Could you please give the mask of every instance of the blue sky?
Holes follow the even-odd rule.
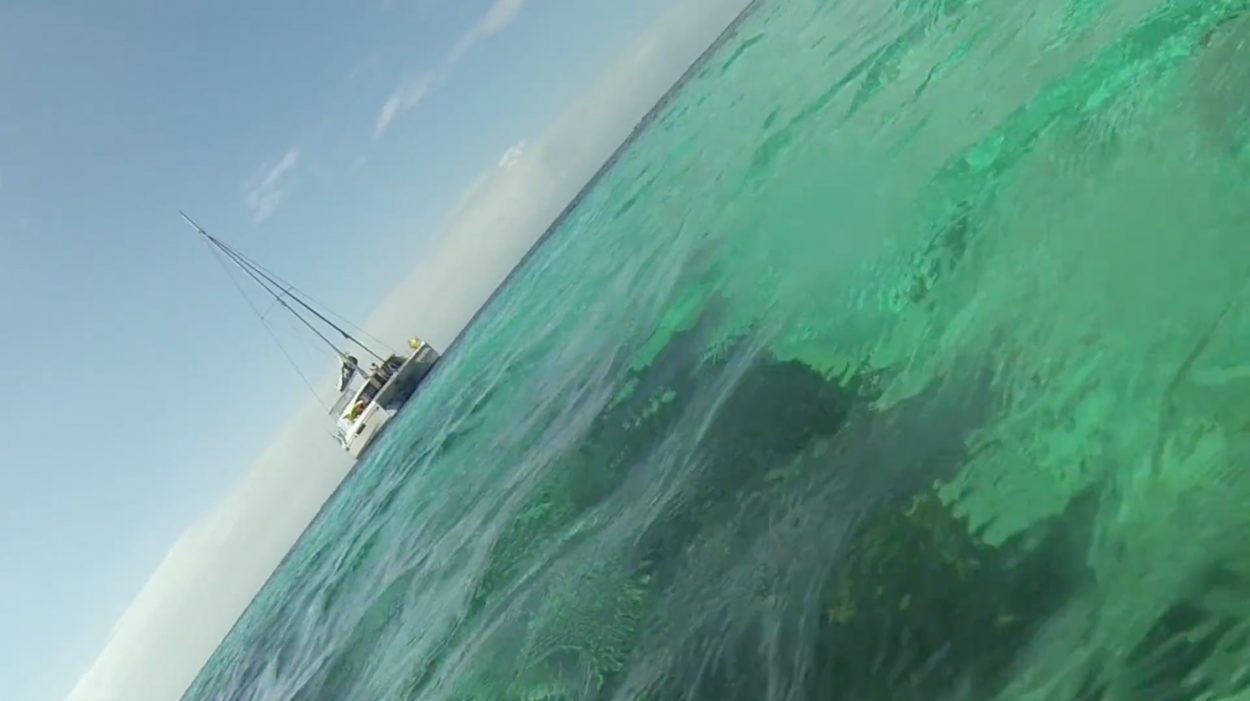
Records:
[[[0,656],[9,672],[0,678],[0,698],[16,701],[62,699],[96,657],[119,618],[183,532],[220,504],[308,399],[306,391],[206,251],[176,215],[183,208],[202,224],[352,318],[363,319],[430,249],[453,204],[512,147],[541,134],[595,84],[605,67],[671,4],[665,0],[381,0],[371,3],[287,2],[174,3],[140,0],[117,4],[8,0],[0,9],[0,321],[8,340],[0,348],[10,393],[0,413],[9,438],[0,452]],[[295,350],[312,371],[326,359],[308,344]]]

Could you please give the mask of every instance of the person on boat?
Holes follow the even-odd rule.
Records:
[[[358,360],[353,356],[345,355],[342,360],[340,371],[340,378],[338,388],[340,392],[344,390],[358,367]]]
[[[385,384],[393,373],[389,366],[372,362],[369,369],[369,376],[379,387]]]

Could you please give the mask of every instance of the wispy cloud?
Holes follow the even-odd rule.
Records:
[[[434,86],[437,75],[433,73],[425,73],[409,79],[396,88],[384,104],[378,116],[375,126],[375,138],[383,133],[396,116],[411,109],[421,102]]]
[[[511,168],[517,163],[524,154],[526,143],[524,140],[512,146],[501,156],[498,164],[500,168]]]
[[[299,148],[291,148],[277,163],[265,163],[250,177],[243,183],[243,190],[245,203],[255,222],[260,223],[272,215],[281,203],[285,195],[284,182],[287,176],[299,162],[300,152]]]
[[[447,56],[447,64],[453,64],[457,62],[476,44],[482,40],[500,32],[513,22],[526,4],[527,0],[497,0],[488,10],[457,42]]]
[[[515,21],[528,0],[498,0],[459,38],[436,68],[408,77],[401,81],[382,106],[375,124],[374,138],[380,137],[396,117],[414,108],[427,96],[446,81],[455,65],[480,42],[502,31]]]

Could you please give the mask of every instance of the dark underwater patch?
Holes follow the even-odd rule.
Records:
[[[862,526],[844,560],[836,564],[823,597],[825,607],[809,682],[813,698],[923,700],[944,698],[959,690],[961,698],[990,698],[997,691],[1016,657],[1041,626],[1087,577],[1082,558],[1097,509],[1097,492],[1091,491],[1074,501],[1066,512],[995,548],[970,536],[967,524],[954,516],[931,489],[913,498],[902,508],[879,514]]]

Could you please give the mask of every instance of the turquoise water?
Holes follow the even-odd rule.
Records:
[[[1080,701],[1250,699],[1250,18],[1250,1],[787,0],[761,3],[706,60],[492,301],[323,512],[189,690],[186,699],[491,699],[999,699]]]

